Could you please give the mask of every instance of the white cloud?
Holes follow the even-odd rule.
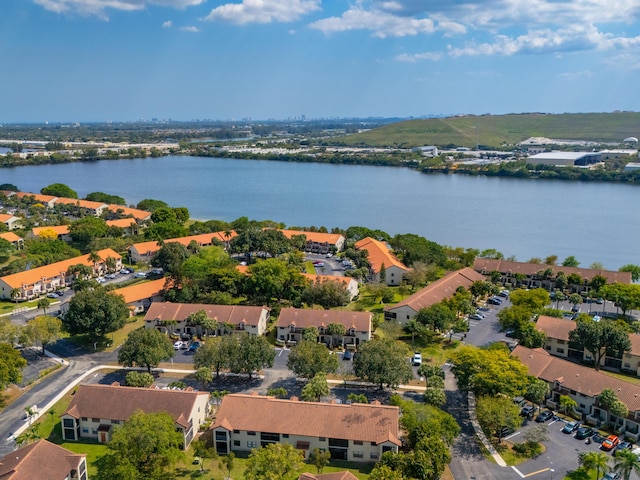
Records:
[[[188,32],[193,33],[197,33],[201,30],[196,26],[182,26],[184,27],[180,27],[180,31]]]
[[[201,4],[207,0],[32,0],[37,4],[50,11],[57,13],[65,13],[85,15],[95,15],[108,20],[107,11],[110,10],[131,11],[142,10],[149,6],[156,6],[169,7],[180,9]]]
[[[281,22],[285,23],[295,21],[310,13],[320,10],[320,0],[243,0],[242,3],[230,3],[219,6],[213,9],[205,19],[208,20],[219,20],[226,21],[231,23],[240,24]]]
[[[423,52],[425,53],[409,54],[401,54],[396,56],[395,60],[403,62],[407,62],[414,63],[420,61],[427,60],[436,61],[442,59],[442,54],[439,52]]]
[[[166,29],[172,28],[173,24],[172,25],[172,21],[166,21],[162,24],[162,28],[168,28]]]
[[[585,71],[573,72],[566,72],[558,74],[558,77],[571,80],[578,78],[587,78],[592,76],[593,74],[594,73],[589,70],[583,70]]]
[[[326,34],[355,30],[371,30],[374,36],[379,38],[394,37],[400,37],[412,35],[416,35],[420,33],[431,33],[435,31],[435,26],[433,21],[427,18],[421,19],[396,15],[379,10],[375,11],[362,9],[360,6],[356,6],[343,13],[341,17],[333,17],[322,19],[312,23],[310,26],[321,31]]]

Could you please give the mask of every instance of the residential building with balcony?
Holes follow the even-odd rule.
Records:
[[[41,438],[36,442],[18,449],[0,458],[0,479],[5,480],[89,480],[85,454],[77,454]]]
[[[318,342],[324,343],[328,346],[341,346],[355,349],[359,344],[371,340],[372,330],[372,313],[340,310],[301,309],[295,308],[282,308],[277,323],[277,340],[288,345],[294,345],[302,341],[305,329],[314,327],[318,329]],[[329,334],[331,324],[338,324],[344,327],[344,335],[333,335]]]

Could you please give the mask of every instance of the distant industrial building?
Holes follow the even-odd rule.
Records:
[[[438,156],[438,148],[435,146],[421,146],[423,147],[418,147],[411,149],[415,152],[419,152],[422,155],[428,157],[433,157]]]
[[[606,150],[600,151],[602,161],[627,160],[638,157],[638,150],[632,149],[616,149],[612,150]]]
[[[636,162],[630,162],[626,164],[624,168],[624,171],[630,171],[639,170],[640,168],[640,163]]]
[[[527,163],[535,165],[570,166],[587,166],[602,162],[602,157],[600,152],[542,152],[527,158]]]

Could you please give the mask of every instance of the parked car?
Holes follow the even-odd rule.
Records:
[[[502,303],[502,302],[499,298],[495,297],[492,297],[487,300],[487,303],[494,305],[501,305]]]
[[[515,330],[513,329],[507,329],[505,332],[505,336],[509,338],[514,338],[515,336]]]
[[[615,448],[619,443],[619,438],[615,435],[609,435],[604,441],[600,447],[604,450],[609,451]]]
[[[413,356],[411,361],[413,366],[420,366],[422,363],[422,354],[419,352],[415,352]]]
[[[526,417],[531,417],[533,414],[535,410],[535,407],[532,405],[525,405],[521,410],[520,415]]]
[[[181,349],[183,345],[183,342],[179,340],[174,343],[174,349],[177,350]]]
[[[535,421],[539,423],[543,423],[549,420],[554,416],[553,412],[549,410],[546,410],[542,412],[536,417]]]
[[[610,473],[606,473],[602,478],[602,480],[617,480],[620,478],[620,474],[615,472],[608,472]]]
[[[55,292],[58,297],[63,297],[65,295],[65,291],[64,290],[60,290],[56,292]]]
[[[469,315],[469,319],[472,320],[477,320],[479,321],[484,319],[484,316],[476,313]]]
[[[345,350],[343,354],[343,360],[351,360],[353,356],[352,352],[349,350]]]
[[[501,439],[509,435],[515,431],[511,428],[506,426],[501,428],[497,431],[498,435]]]
[[[134,276],[134,278],[146,278],[147,274],[147,272],[137,272]]]
[[[506,298],[509,296],[509,291],[507,290],[501,290],[498,295],[501,297]]]
[[[115,278],[115,274],[111,273],[108,274],[104,276],[106,277],[104,278],[109,279],[113,279]]]
[[[569,422],[562,428],[562,432],[566,434],[570,434],[579,429],[581,425],[577,422]]]
[[[633,448],[633,444],[631,442],[623,441],[624,442],[620,442],[613,453],[614,453],[614,456],[618,451],[625,450],[630,450]]]
[[[58,298],[58,295],[57,294],[52,292],[52,293],[47,294],[47,297],[50,298]]]
[[[200,346],[201,346],[200,342],[194,341],[190,346],[187,352],[191,353],[195,353]]]

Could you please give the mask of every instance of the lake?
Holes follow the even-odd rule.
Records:
[[[132,205],[145,198],[161,199],[173,206],[187,206],[192,218],[231,220],[243,216],[258,220],[269,219],[283,222],[290,226],[324,225],[328,228],[361,225],[391,233],[415,233],[442,244],[483,249],[494,248],[521,261],[556,254],[561,259],[573,254],[584,268],[597,261],[614,270],[627,263],[639,264],[640,216],[638,212],[639,186],[616,184],[572,182],[439,174],[427,175],[405,168],[339,165],[171,156],[167,157],[20,167],[0,169],[0,183],[13,183],[24,191],[38,192],[44,186],[58,182],[67,184],[82,197],[91,192],[101,191],[122,196]]]

